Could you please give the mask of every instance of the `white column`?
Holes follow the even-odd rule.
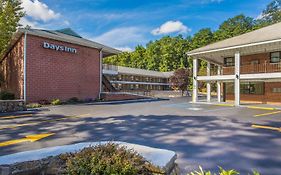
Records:
[[[211,85],[209,81],[207,83],[207,102],[210,102],[211,100]],[[210,76],[212,74],[210,72],[211,66],[210,62],[207,62],[207,76]]]
[[[221,82],[219,81],[217,81],[217,101],[220,102],[221,102]],[[218,66],[218,70],[217,74],[220,75],[221,75],[221,66]]]
[[[102,78],[103,72],[102,68],[103,58],[103,52],[101,48],[100,53],[100,60],[99,58],[100,62],[100,77],[99,84],[100,82],[99,87],[99,99],[101,99],[102,89]]]
[[[198,101],[198,84],[197,77],[198,63],[198,59],[193,59],[193,91],[192,102],[195,103]]]
[[[240,54],[241,53],[237,52],[235,54],[235,93],[234,91],[235,95],[235,106],[239,106],[240,104]]]

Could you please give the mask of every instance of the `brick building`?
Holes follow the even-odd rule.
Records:
[[[218,102],[225,101],[234,101],[235,105],[239,106],[241,102],[269,103],[274,104],[281,104],[281,29],[280,31],[281,23],[279,23],[266,27],[215,43],[206,46],[192,51],[187,54],[193,58],[193,102],[198,101],[198,82],[206,82],[207,86],[207,101],[211,102],[211,83],[215,84],[217,88],[217,98]],[[208,62],[206,73],[203,75],[198,74],[198,58]]]
[[[70,29],[66,29],[53,31],[49,30],[29,29],[19,29],[15,34],[7,51],[1,58],[0,67],[2,77],[0,87],[2,91],[8,91],[14,93],[17,99],[24,99],[28,102],[33,102],[41,100],[51,100],[55,98],[66,100],[72,97],[76,97],[80,99],[94,99],[100,96],[102,85],[102,64],[101,62],[102,58],[119,53],[121,52],[109,47],[83,38]]]
[[[121,66],[109,65],[104,64],[103,67],[103,73],[117,91],[130,92],[134,93],[139,92],[161,91],[166,91],[171,90],[171,85],[169,80],[171,76],[172,76],[174,72],[173,71],[169,72],[164,72],[154,71],[142,69],[126,67]]]

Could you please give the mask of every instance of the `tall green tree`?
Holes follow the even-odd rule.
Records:
[[[250,17],[246,17],[245,15],[241,14],[231,18],[230,18],[222,23],[219,28],[214,34],[214,38],[216,42],[217,41],[229,38],[240,35],[247,32],[252,31],[255,25],[255,23],[254,19]]]
[[[2,55],[7,48],[13,34],[16,30],[19,25],[19,21],[24,15],[23,9],[21,6],[21,1],[19,0],[0,0],[0,46],[0,55]]]
[[[191,45],[192,49],[194,49],[202,47],[207,45],[213,42],[214,40],[213,32],[212,32],[210,28],[204,28],[200,30],[196,33],[194,35],[191,41],[192,42]]]
[[[272,2],[268,4],[265,10],[264,9],[260,16],[260,18],[256,21],[258,22],[257,24],[258,28],[266,26],[272,24],[276,23],[281,22],[281,0],[273,0]]]

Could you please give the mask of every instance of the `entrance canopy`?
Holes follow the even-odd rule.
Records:
[[[266,27],[250,32],[231,38],[211,44],[194,50],[187,53],[188,56],[192,56],[194,58],[203,59],[218,65],[223,65],[224,58],[229,57],[233,57],[237,51],[242,55],[248,55],[267,52],[280,51],[281,41],[281,22],[273,25]]]

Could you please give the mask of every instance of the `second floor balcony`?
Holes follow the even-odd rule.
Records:
[[[269,73],[275,73],[280,72],[281,74],[281,62],[277,63],[263,62],[262,63],[256,64],[251,64],[243,63],[240,67],[240,74],[252,74]],[[222,72],[221,70],[220,75],[234,75],[235,69],[235,67],[234,66],[230,66],[228,67],[222,67]],[[218,67],[216,66],[212,66],[210,70],[210,76],[215,76],[219,74],[218,71]],[[207,76],[207,72],[206,68],[205,68],[198,71],[198,76]]]
[[[240,67],[240,74],[250,74],[267,73],[272,73],[281,72],[281,62],[277,63],[263,62],[264,63],[254,64],[242,64]],[[223,75],[233,75],[234,73],[234,66],[232,67],[223,67]]]

